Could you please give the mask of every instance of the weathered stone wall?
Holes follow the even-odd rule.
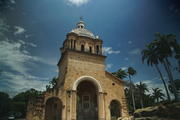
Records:
[[[82,37],[72,34],[74,35],[67,35],[67,39],[65,40],[63,48],[61,48],[62,55],[60,60],[58,64],[59,68],[58,86],[59,87],[53,90],[49,91],[47,91],[44,95],[44,101],[42,102],[41,103],[43,107],[41,107],[41,112],[35,112],[34,114],[33,110],[37,108],[37,103],[36,102],[31,105],[29,105],[29,111],[27,114],[27,120],[44,120],[45,113],[46,101],[50,98],[55,97],[60,99],[62,103],[62,120],[76,120],[76,90],[72,89],[78,79],[82,77],[82,76],[91,77],[96,80],[102,89],[102,90],[97,92],[98,100],[99,116],[99,120],[110,120],[111,115],[110,112],[110,104],[112,100],[116,100],[120,102],[121,112],[122,110],[122,116],[124,117],[128,116],[128,115],[124,93],[123,81],[117,78],[110,73],[106,72],[105,69],[105,59],[106,57],[102,55],[102,41],[100,40],[92,39],[84,37]],[[100,53],[99,55],[95,54],[96,52],[96,45],[99,45],[100,49]],[[84,44],[85,48],[85,52],[81,52],[81,45]],[[74,43],[74,39],[76,42],[75,49],[72,49],[71,46],[73,47],[75,46],[71,44]],[[92,53],[88,52],[89,51],[89,47],[92,47]],[[38,115],[40,115],[43,117],[38,117]]]
[[[128,115],[125,98],[124,94],[123,81],[115,77],[111,74],[105,71],[105,64],[104,66],[105,57],[100,55],[99,56],[90,54],[89,53],[85,53],[69,50],[64,56],[61,61],[59,70],[60,72],[59,84],[61,84],[61,85],[58,89],[48,92],[46,92],[43,104],[44,104],[44,109],[45,109],[46,102],[49,98],[53,97],[57,97],[61,100],[64,107],[62,109],[62,119],[65,120],[69,120],[73,118],[75,119],[76,114],[73,115],[73,113],[76,112],[76,108],[72,106],[77,103],[72,102],[77,98],[72,95],[77,93],[73,93],[72,89],[76,80],[81,77],[84,76],[90,76],[96,79],[100,84],[102,88],[103,92],[98,94],[104,94],[100,96],[102,101],[103,99],[104,103],[102,103],[104,107],[100,109],[102,113],[105,117],[102,119],[110,120],[110,111],[109,107],[112,100],[117,100],[120,102],[122,110],[122,116],[128,116]],[[42,118],[35,116],[31,113],[32,114],[28,114],[28,118],[32,118],[38,120],[44,120],[43,116]],[[45,114],[45,110],[41,110],[43,115]]]
[[[128,114],[126,106],[125,98],[124,94],[123,81],[121,81],[105,71],[105,67],[104,63],[105,57],[101,56],[94,56],[86,53],[82,53],[73,51],[69,51],[68,56],[68,61],[67,74],[65,79],[64,88],[66,90],[71,90],[75,81],[80,77],[85,76],[91,76],[100,82],[101,85],[104,93],[106,94],[103,99],[105,99],[105,107],[104,111],[106,115],[105,115],[107,120],[110,119],[110,113],[109,106],[111,101],[113,100],[117,100],[121,103],[122,111],[122,115],[124,116],[128,116]]]
[[[70,34],[66,37],[68,38],[64,41],[63,49],[62,47],[62,52],[65,52],[67,48],[68,49],[71,49],[79,51],[81,51],[81,45],[85,45],[84,46],[86,52],[90,52],[90,48],[91,46],[92,50],[91,52],[94,54],[96,54],[97,49],[96,46],[99,46],[99,54],[102,54],[102,40],[98,39],[89,38],[81,36],[78,36],[74,34]]]

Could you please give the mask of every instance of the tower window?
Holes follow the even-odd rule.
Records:
[[[71,40],[71,50],[73,46],[73,40]]]
[[[96,53],[99,54],[99,45],[97,45],[96,48]]]
[[[89,52],[92,53],[92,47],[89,47]]]
[[[84,51],[84,45],[81,45],[81,51]]]

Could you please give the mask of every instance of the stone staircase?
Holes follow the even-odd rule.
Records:
[[[129,114],[128,108],[127,107],[126,98],[122,98],[122,108],[125,112],[125,114]]]

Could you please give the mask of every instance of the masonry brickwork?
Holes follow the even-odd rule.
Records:
[[[114,100],[119,102],[119,111],[120,117],[128,117],[128,111],[126,105],[126,101],[124,93],[124,81],[116,77],[110,73],[105,70],[105,62],[106,56],[103,55],[102,51],[102,47],[103,41],[97,37],[94,36],[91,32],[84,28],[84,23],[85,22],[81,21],[77,24],[77,28],[68,33],[61,49],[61,57],[58,64],[59,72],[56,88],[45,92],[42,97],[37,98],[30,101],[28,106],[27,113],[27,117],[26,115],[27,120],[53,120],[57,119],[62,120],[82,120],[76,116],[82,113],[77,112],[78,107],[77,104],[78,98],[77,94],[78,90],[77,89],[79,84],[84,81],[88,81],[92,83],[97,89],[96,93],[97,97],[97,120],[112,120],[112,114],[110,106],[112,101]],[[53,113],[57,112],[57,114],[52,115],[48,116],[54,109],[58,109]],[[51,100],[55,99],[54,102],[49,102],[51,98]]]

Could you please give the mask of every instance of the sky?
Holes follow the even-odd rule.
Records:
[[[177,0],[10,0],[10,5],[5,9],[0,11],[0,68],[1,72],[0,77],[0,90],[9,93],[11,97],[18,93],[26,90],[32,88],[39,90],[45,90],[45,87],[52,78],[58,75],[57,64],[61,54],[59,49],[66,37],[66,34],[76,27],[76,23],[79,21],[81,16],[86,24],[86,28],[102,39],[104,43],[103,42],[104,55],[106,55],[106,70],[110,72],[116,71],[120,68],[125,70],[131,66],[138,72],[133,78],[134,83],[138,83],[141,81],[149,85],[149,89],[157,87],[164,89],[158,74],[155,69],[144,64],[142,64],[141,57],[141,52],[145,47],[145,45],[151,42],[154,38],[154,33],[159,32],[163,34],[172,33],[177,35],[177,40],[180,41],[180,2]],[[159,66],[164,73],[164,77],[167,82],[167,76],[162,65]],[[175,60],[171,60],[173,68],[177,65]],[[179,78],[179,74],[174,71],[173,73],[175,78]]]

